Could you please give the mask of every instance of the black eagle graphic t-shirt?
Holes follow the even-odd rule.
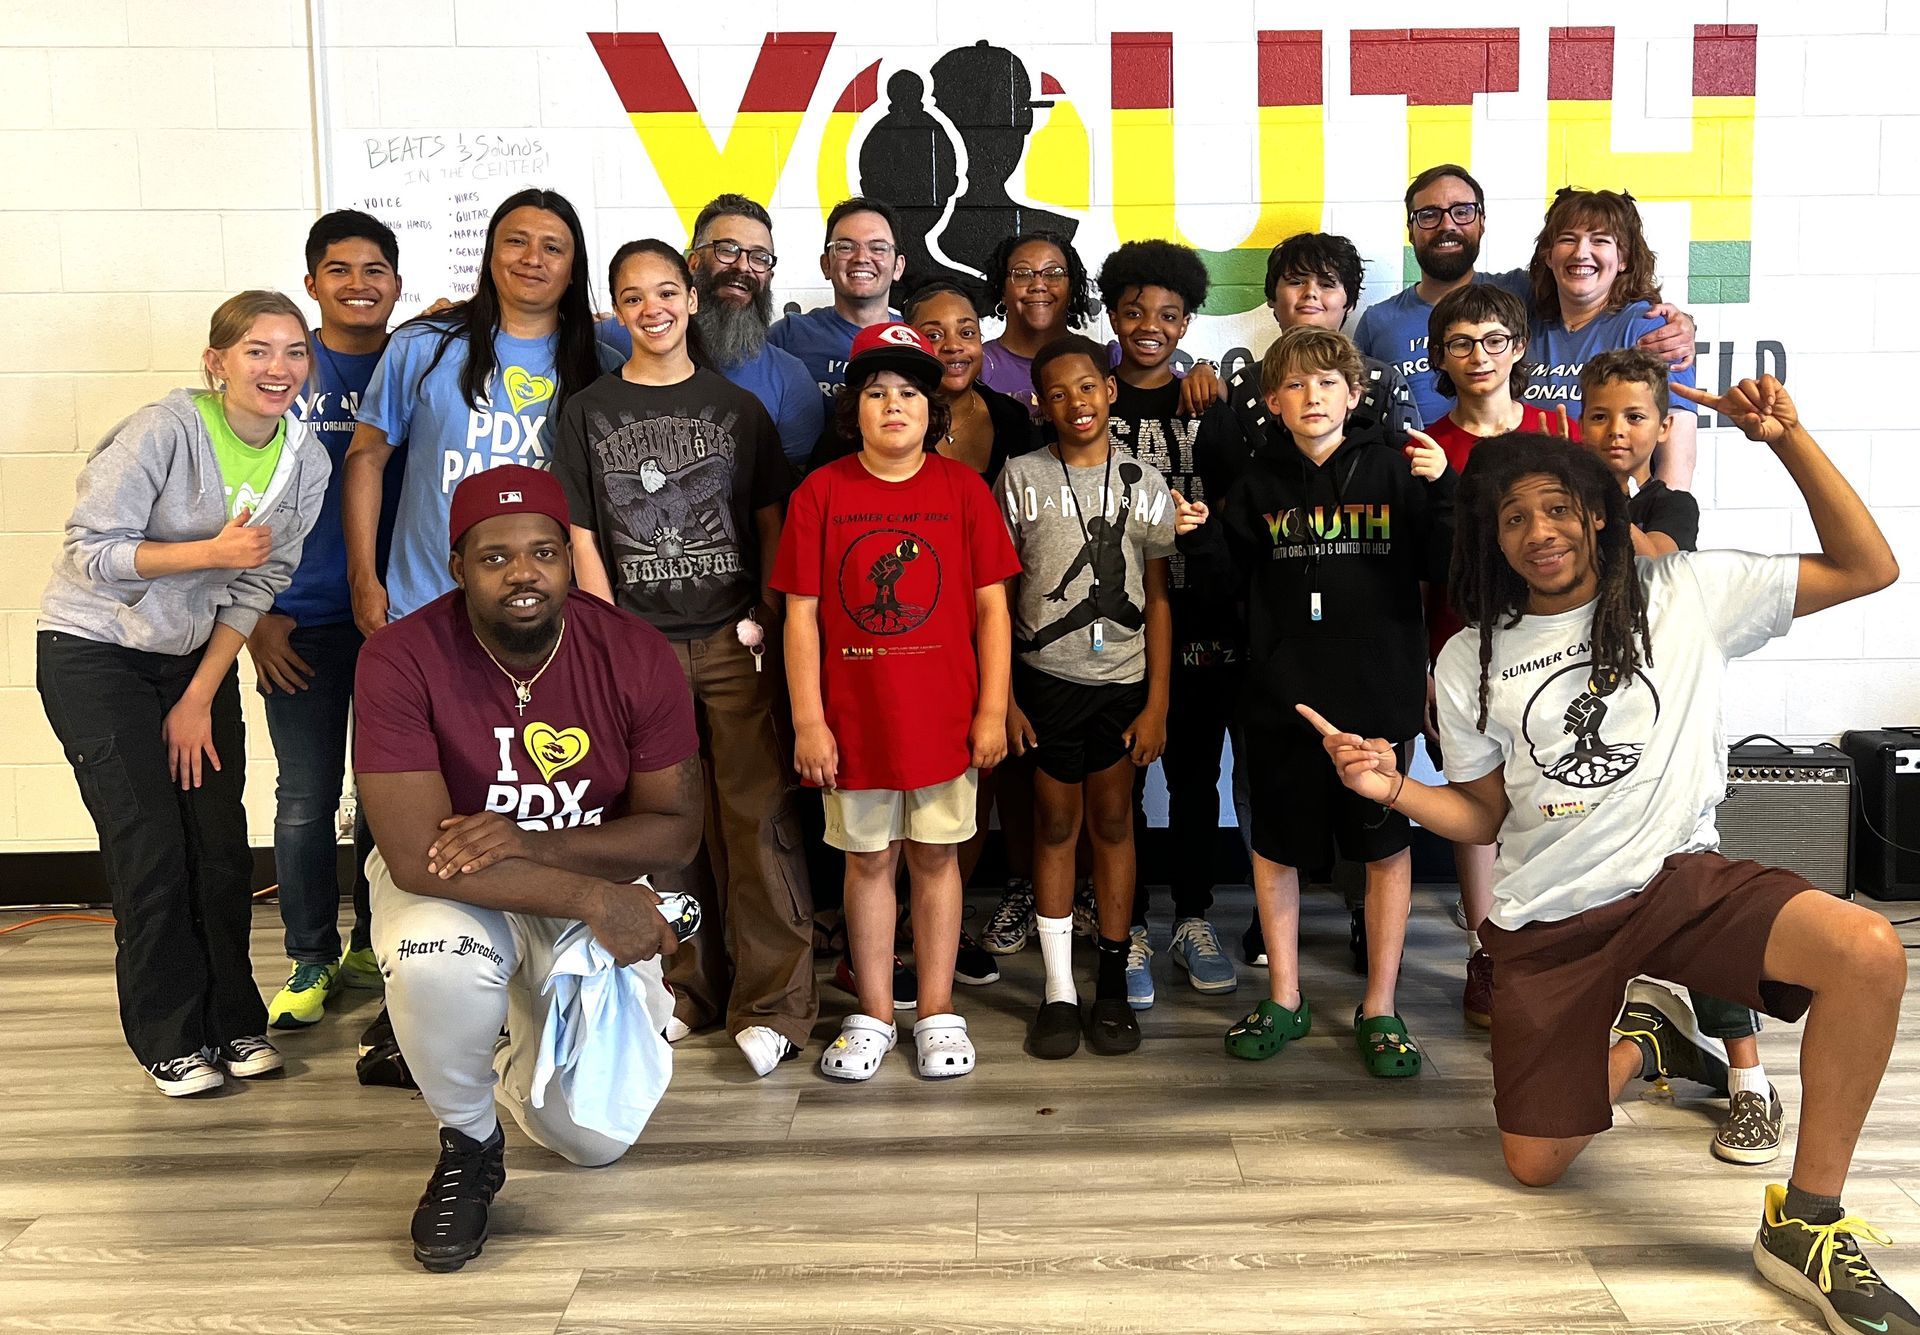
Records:
[[[564,489],[573,525],[593,531],[617,603],[676,640],[704,638],[740,619],[758,600],[761,554],[753,513],[786,500],[796,480],[781,451],[776,426],[756,396],[703,368],[670,387],[633,384],[614,371],[568,399],[555,433],[553,471]]]

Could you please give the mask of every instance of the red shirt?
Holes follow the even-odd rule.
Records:
[[[365,643],[356,671],[354,768],[363,773],[436,771],[443,775],[455,814],[495,811],[532,830],[592,825],[621,815],[630,774],[670,768],[698,751],[690,688],[666,638],[646,622],[575,589],[568,593],[563,636],[553,660],[534,684],[524,714],[517,708],[513,685],[474,637],[458,588],[379,631]]]
[[[1475,435],[1456,424],[1448,413],[1424,429],[1444,451],[1450,468],[1457,474],[1464,471],[1473,448],[1487,437]],[[1447,640],[1464,627],[1464,622],[1456,615],[1448,601],[1446,588],[1430,587],[1428,593],[1428,617],[1430,661],[1436,660]],[[1515,431],[1534,432],[1555,436],[1563,435],[1558,413],[1546,411],[1531,405],[1523,405],[1522,418]]]
[[[827,723],[837,742],[839,788],[909,791],[953,780],[970,765],[969,735],[978,697],[975,591],[1019,574],[1021,566],[987,484],[966,465],[932,454],[913,477],[896,483],[878,479],[855,454],[810,472],[790,501],[772,583],[787,594],[818,598],[822,654],[821,687]]]

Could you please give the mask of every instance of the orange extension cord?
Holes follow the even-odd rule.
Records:
[[[36,916],[0,929],[0,937],[37,924],[56,921],[71,921],[103,925],[114,925],[117,921],[114,917],[89,914],[61,912]],[[252,898],[257,901],[277,892],[277,883],[253,894]]]

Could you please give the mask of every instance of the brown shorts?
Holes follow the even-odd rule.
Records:
[[[1485,923],[1479,936],[1494,964],[1493,1051],[1496,1120],[1502,1132],[1561,1139],[1596,1134],[1613,1123],[1607,1059],[1610,1034],[1629,981],[1643,974],[1673,981],[1790,1022],[1804,1016],[1812,996],[1807,990],[1761,977],[1765,948],[1775,918],[1790,899],[1815,888],[1795,873],[1707,853],[1679,853],[1667,858],[1662,869],[1641,892],[1560,921],[1530,923],[1512,931]]]

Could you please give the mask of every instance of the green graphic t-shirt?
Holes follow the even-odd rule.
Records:
[[[272,439],[260,446],[250,445],[235,434],[226,418],[219,396],[209,391],[195,394],[196,405],[207,426],[225,488],[226,508],[230,517],[243,509],[256,510],[277,468],[286,435],[284,421],[278,424]]]

